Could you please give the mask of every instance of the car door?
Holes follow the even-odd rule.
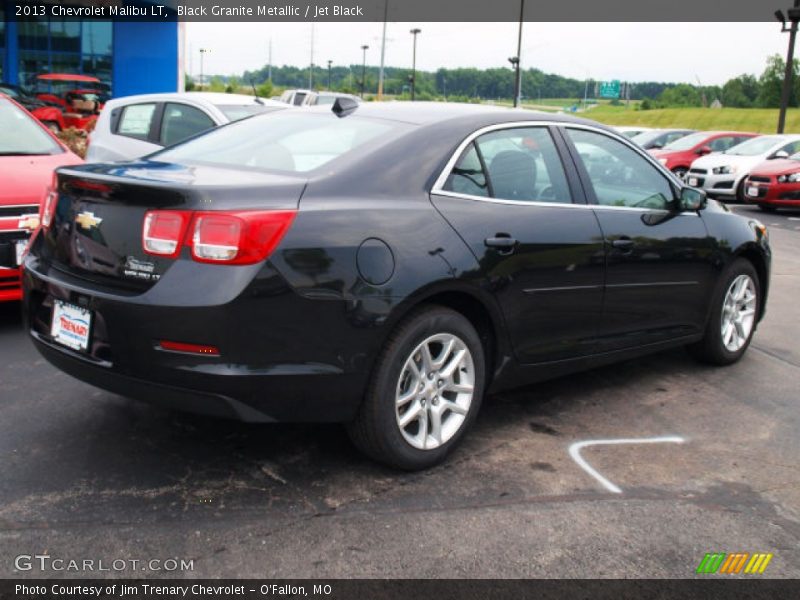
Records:
[[[630,144],[603,131],[579,127],[568,126],[563,131],[576,157],[576,161],[589,201],[593,206],[604,236],[606,253],[606,277],[599,350],[609,351],[676,338],[699,332],[704,325],[711,284],[712,245],[703,221],[697,212],[678,212],[677,207],[677,186],[650,158]]]
[[[480,265],[480,275],[501,306],[515,353],[520,363],[529,364],[590,354],[594,348],[597,322],[601,314],[604,265],[602,233],[591,208],[586,205],[573,169],[564,169],[566,147],[547,125],[495,128],[467,140],[433,190],[432,199],[435,206],[467,243]]]

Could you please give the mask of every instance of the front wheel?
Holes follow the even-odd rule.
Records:
[[[752,263],[739,257],[728,268],[724,276],[720,281],[713,297],[711,315],[703,339],[689,348],[693,355],[700,360],[717,365],[727,365],[738,361],[746,351],[752,339],[760,309],[760,289],[758,277]]]
[[[407,470],[420,470],[436,465],[456,446],[474,420],[481,402],[485,379],[485,359],[481,340],[472,324],[461,314],[446,308],[430,306],[417,311],[404,320],[391,335],[380,357],[357,418],[347,428],[354,443],[370,457],[391,466]]]
[[[684,181],[688,172],[688,169],[683,167],[678,167],[672,170],[672,171],[675,176],[682,181]]]

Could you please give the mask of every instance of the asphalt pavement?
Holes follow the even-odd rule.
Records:
[[[175,413],[131,401],[91,387],[57,371],[38,356],[23,331],[17,305],[0,306],[0,577],[172,576],[189,577],[691,577],[706,552],[766,552],[774,555],[762,577],[800,577],[800,403],[800,319],[800,211],[768,215],[741,205],[735,211],[756,216],[769,226],[774,253],[772,286],[767,314],[745,359],[730,368],[699,366],[681,349],[563,378],[489,399],[463,446],[442,466],[417,474],[398,473],[370,462],[352,448],[341,426],[248,425]],[[43,570],[15,557],[40,554],[65,560],[124,561],[124,569],[101,572]],[[170,559],[192,561],[192,570],[168,572],[163,565]],[[616,493],[578,464],[581,459],[621,493]],[[590,444],[610,440],[630,440],[625,444]],[[575,457],[574,444],[588,442]],[[644,439],[665,438],[663,442],[639,443]]]

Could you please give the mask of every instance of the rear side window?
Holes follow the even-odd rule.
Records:
[[[498,199],[537,202],[571,203],[571,196],[563,166],[549,131],[542,127],[526,127],[494,131],[481,136],[464,152],[445,183],[444,190],[477,196],[490,196]]]
[[[123,110],[118,122],[116,133],[127,136],[145,140],[149,137],[152,124],[156,109],[156,103],[147,103],[126,106]]]
[[[478,156],[476,147],[473,143],[466,149],[448,177],[444,185],[445,190],[461,194],[485,197],[489,196],[487,181],[482,165]]]
[[[394,122],[360,118],[354,115],[341,120],[332,114],[285,114],[286,110],[274,114],[261,115],[216,129],[198,138],[159,153],[157,158],[166,162],[215,164],[294,172],[307,172],[322,166],[361,147],[392,139],[392,133],[410,127]]]
[[[166,103],[164,110],[161,127],[160,142],[162,146],[169,146],[175,144],[214,127],[216,125],[206,113],[194,107],[178,103]]]

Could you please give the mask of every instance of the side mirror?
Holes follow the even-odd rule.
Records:
[[[702,190],[690,187],[685,187],[681,189],[681,193],[679,203],[680,210],[684,212],[691,212],[699,210],[705,206],[707,199],[706,193]]]
[[[780,150],[776,152],[769,158],[774,159],[782,159],[789,158],[789,153],[783,150]]]
[[[709,154],[713,152],[712,148],[708,146],[703,146],[697,150],[695,154],[702,156]]]

